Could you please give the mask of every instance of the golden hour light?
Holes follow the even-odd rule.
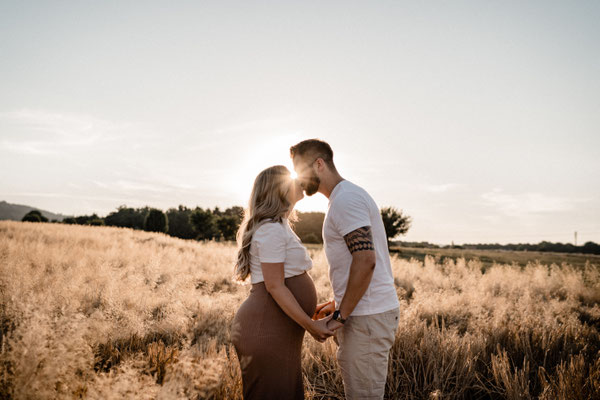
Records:
[[[411,399],[465,400],[470,399],[600,400],[600,78],[600,1],[282,1],[88,2],[72,1],[0,1],[0,395],[0,399],[230,399],[234,400]]]

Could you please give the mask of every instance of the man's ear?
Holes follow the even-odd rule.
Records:
[[[325,168],[325,163],[323,159],[321,158],[317,158],[315,161],[316,166],[317,164],[317,169],[319,172],[323,172]]]

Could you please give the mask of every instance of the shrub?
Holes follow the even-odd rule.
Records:
[[[310,232],[312,233],[309,233],[302,238],[302,242],[304,243],[317,244],[322,243],[321,239],[314,233]]]
[[[22,219],[22,221],[35,222],[48,222],[48,219],[42,215],[40,211],[36,210],[32,210],[26,214]]]
[[[198,206],[191,214],[190,219],[197,233],[197,239],[204,240],[211,239],[215,237],[218,232],[216,224],[216,218],[210,209],[204,210]]]
[[[402,210],[398,210],[393,207],[386,207],[381,209],[381,216],[383,221],[388,242],[393,239],[399,235],[403,235],[407,233],[410,227],[411,223],[411,218],[405,214],[404,215]]]
[[[168,224],[167,217],[161,210],[157,209],[151,209],[146,216],[144,223],[144,230],[148,231],[166,233],[168,228]]]

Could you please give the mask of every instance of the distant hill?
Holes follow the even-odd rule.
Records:
[[[61,221],[65,218],[70,216],[67,215],[57,214],[44,210],[26,205],[12,204],[5,201],[0,201],[0,220],[10,220],[21,221],[21,220],[25,214],[32,210],[39,210],[49,221],[56,220]]]

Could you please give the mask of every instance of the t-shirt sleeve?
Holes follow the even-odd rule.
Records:
[[[275,223],[267,222],[259,227],[255,232],[252,239],[257,246],[259,262],[272,263],[284,262],[286,257],[286,239],[282,225],[279,223]]]
[[[364,199],[357,193],[344,193],[341,197],[337,199],[336,210],[334,219],[334,223],[341,235],[344,236],[357,229],[366,226],[370,226],[371,224],[368,205]]]

